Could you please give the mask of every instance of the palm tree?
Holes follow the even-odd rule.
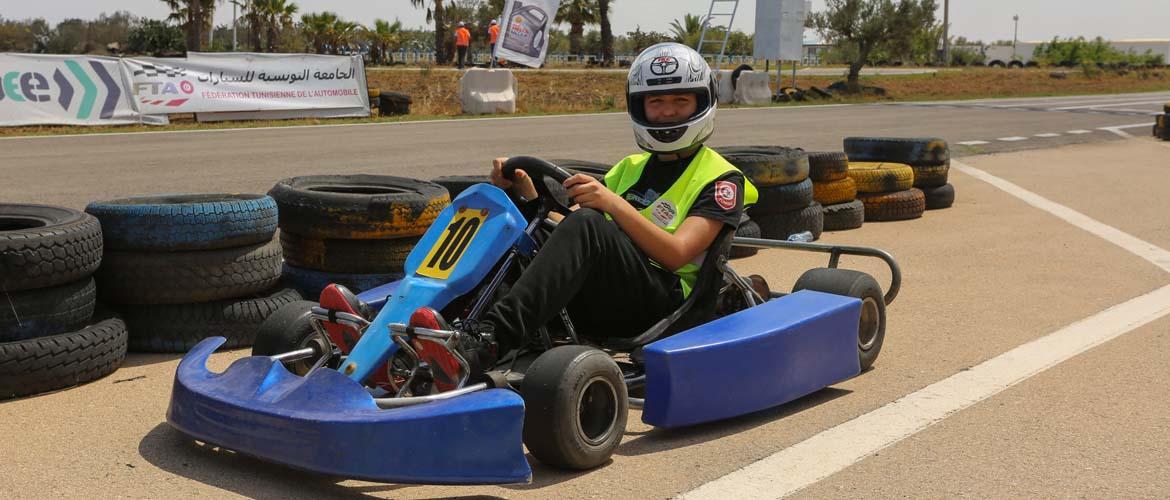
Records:
[[[275,52],[276,44],[279,39],[280,31],[290,27],[293,21],[293,17],[298,10],[298,6],[294,3],[284,0],[260,0],[264,6],[265,22],[267,29],[268,40],[267,46],[268,52]]]
[[[598,13],[593,0],[566,0],[561,2],[554,21],[558,23],[570,23],[570,53],[577,55],[581,55],[581,46],[584,24],[597,24]]]
[[[389,62],[393,62],[390,52],[397,49],[400,42],[402,25],[400,21],[396,19],[393,23],[380,19],[375,19],[374,29],[367,29],[367,34],[373,44],[372,51],[374,54],[374,62],[381,64],[385,64],[389,58]]]
[[[320,13],[307,13],[301,16],[302,26],[302,32],[310,46],[313,47],[316,53],[325,53],[326,47],[334,38],[334,30],[338,20],[337,14],[330,12],[322,12]]]
[[[697,15],[685,14],[681,24],[676,18],[670,25],[670,30],[673,37],[674,41],[685,45],[693,47],[698,44],[700,38],[702,33],[703,27],[707,20]]]
[[[211,30],[216,0],[160,0],[172,10],[167,19],[176,21],[186,33],[186,46],[189,51],[198,51],[202,47],[203,33]]]
[[[262,7],[263,0],[251,0],[245,5],[243,17],[249,28],[248,33],[253,52],[260,52],[263,50],[262,39],[262,35],[266,21],[266,16]]]
[[[451,41],[447,38],[447,28],[445,24],[445,14],[443,0],[410,0],[412,6],[418,8],[427,6],[426,17],[427,22],[435,21],[435,55],[437,64],[446,64],[449,60],[450,52],[449,50]]]
[[[597,10],[601,33],[602,55],[603,65],[608,66],[612,64],[614,60],[614,53],[613,48],[614,44],[614,40],[609,18],[609,13],[610,5],[612,0],[597,0]]]
[[[361,30],[361,26],[358,22],[344,21],[339,19],[334,23],[332,31],[331,44],[334,48],[335,54],[341,46],[348,45],[357,35]]]

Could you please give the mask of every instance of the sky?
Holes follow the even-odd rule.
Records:
[[[1170,0],[986,0],[951,0],[951,35],[989,41],[1013,39],[1013,15],[1019,15],[1019,40],[1048,40],[1055,36],[1102,36],[1109,39],[1157,38],[1170,40]],[[0,17],[21,19],[39,16],[55,23],[67,17],[92,18],[103,12],[127,10],[138,16],[163,19],[169,12],[161,0],[0,0]],[[666,32],[671,21],[687,13],[706,15],[710,0],[614,0],[611,18],[615,33],[623,34],[639,26],[643,29]],[[301,12],[334,11],[344,18],[371,25],[374,18],[400,19],[407,28],[424,26],[425,10],[411,7],[409,0],[294,0]],[[754,28],[755,0],[743,0],[740,5],[733,28],[749,32]],[[217,9],[216,24],[231,24],[231,5],[225,2]],[[824,8],[825,0],[812,0],[814,12]],[[808,29],[804,38],[811,39],[816,36]],[[938,0],[940,7],[937,18],[942,19],[942,0]]]

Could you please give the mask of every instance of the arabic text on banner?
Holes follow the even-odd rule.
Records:
[[[132,83],[134,97],[145,114],[263,111],[352,108],[355,115],[368,115],[369,103],[365,86],[364,68],[360,57],[305,54],[201,53],[189,53],[187,59],[169,58],[123,58],[124,70]]]

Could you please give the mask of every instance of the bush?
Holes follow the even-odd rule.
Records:
[[[182,53],[185,48],[184,34],[178,27],[172,26],[163,21],[144,19],[137,23],[131,28],[128,39],[128,51],[132,53],[159,55],[178,53]]]
[[[1154,54],[1148,50],[1143,54],[1137,54],[1132,51],[1124,52],[1114,47],[1100,37],[1090,40],[1079,37],[1075,39],[1062,40],[1055,38],[1049,43],[1042,44],[1036,48],[1034,55],[1035,59],[1047,65],[1068,67],[1091,65],[1117,67],[1134,66],[1159,66],[1165,63],[1161,54]]]
[[[952,65],[965,66],[977,65],[980,66],[985,65],[987,56],[977,51],[969,49],[953,49],[950,54]]]

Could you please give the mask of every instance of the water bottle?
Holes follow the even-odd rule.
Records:
[[[812,242],[814,239],[814,235],[809,231],[805,231],[788,236],[787,241],[794,242]]]

